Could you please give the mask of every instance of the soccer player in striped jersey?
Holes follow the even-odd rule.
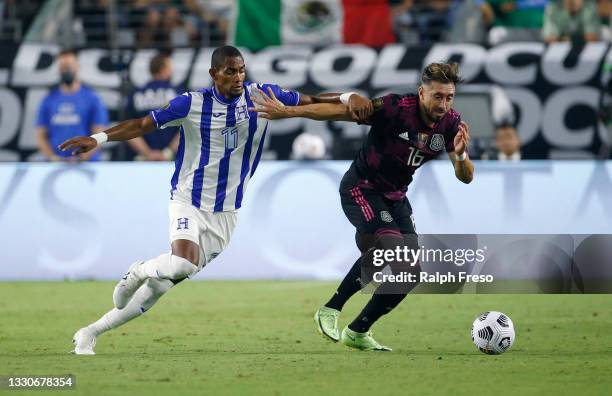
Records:
[[[171,180],[171,192],[169,209],[171,251],[149,260],[134,262],[115,288],[113,298],[115,307],[95,322],[77,331],[73,340],[76,354],[93,354],[97,336],[121,325],[149,310],[163,294],[180,281],[193,276],[205,265],[219,255],[228,244],[236,223],[236,212],[241,207],[247,186],[260,161],[267,129],[267,121],[251,111],[253,96],[262,91],[271,92],[285,105],[292,106],[316,103],[340,103],[339,94],[312,96],[282,89],[274,84],[257,84],[245,81],[246,71],[243,57],[235,47],[225,46],[216,49],[212,54],[210,74],[213,80],[212,87],[182,94],[173,99],[163,108],[153,111],[143,118],[125,121],[103,132],[87,137],[78,137],[66,141],[59,147],[75,154],[88,152],[106,141],[125,141],[159,129],[177,125],[180,129],[180,142],[175,163],[175,171]],[[370,102],[357,97],[351,104],[356,118],[372,111]]]
[[[373,273],[377,271],[373,264],[374,251],[403,249],[419,250],[418,241],[410,204],[406,196],[406,192],[416,170],[445,151],[449,154],[457,179],[468,184],[473,178],[474,166],[467,156],[467,147],[469,140],[469,127],[452,108],[456,84],[460,81],[457,65],[433,63],[424,68],[418,94],[399,95],[392,94],[372,100],[373,114],[364,122],[372,126],[362,146],[342,180],[340,190],[342,208],[349,221],[355,226],[357,244],[362,253],[328,302],[316,311],[315,318],[319,331],[330,339],[357,349],[387,351],[392,349],[378,343],[371,335],[370,328],[379,318],[393,310],[418,283],[420,268],[419,263],[404,259],[389,263],[390,270],[398,276],[410,271],[416,277],[417,282],[382,282],[368,303],[357,317],[340,333],[338,329],[338,317],[347,300],[371,281]],[[319,120],[355,121],[356,119],[345,104],[324,103],[297,107],[288,106],[275,99],[272,91],[265,96],[261,95],[254,100],[260,116],[271,119],[294,117],[303,117]],[[347,93],[341,96],[342,103],[348,103],[356,94]]]

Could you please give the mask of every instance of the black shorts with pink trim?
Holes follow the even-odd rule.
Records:
[[[344,212],[348,219],[356,228],[358,232],[363,233],[381,235],[387,235],[416,234],[411,205],[405,196],[399,200],[391,200],[370,187],[366,180],[356,180],[352,175],[348,175],[349,171],[342,181],[340,189],[341,203]]]

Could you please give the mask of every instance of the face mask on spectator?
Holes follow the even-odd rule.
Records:
[[[75,75],[73,71],[69,70],[61,72],[61,81],[62,83],[67,85],[71,85],[75,79]]]

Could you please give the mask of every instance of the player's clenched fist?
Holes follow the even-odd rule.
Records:
[[[373,108],[372,101],[369,99],[357,94],[354,94],[350,96],[348,104],[349,111],[354,121],[365,123],[371,116],[373,112]]]
[[[63,151],[71,151],[71,154],[74,155],[85,153],[93,149],[97,146],[97,141],[93,138],[89,137],[79,136],[80,137],[75,137],[65,141],[58,147]]]

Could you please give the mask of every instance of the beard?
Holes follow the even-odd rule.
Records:
[[[427,111],[426,113],[429,119],[432,121],[437,123],[438,122],[447,114],[445,113],[442,115],[437,115],[437,114],[430,111]]]

